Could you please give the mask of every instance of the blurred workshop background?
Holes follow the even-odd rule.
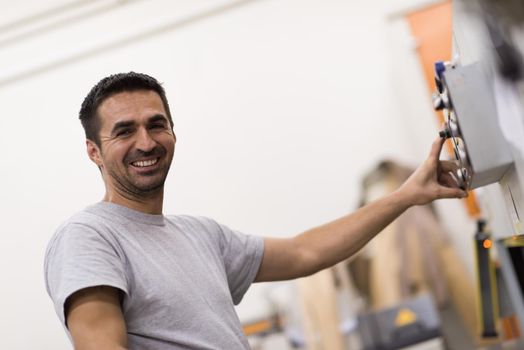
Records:
[[[173,166],[166,184],[165,213],[205,215],[248,234],[282,237],[293,235],[354,210],[377,197],[394,190],[426,156],[446,118],[435,114],[431,94],[435,88],[431,60],[449,61],[457,55],[452,38],[452,3],[448,1],[407,0],[397,1],[376,0],[23,0],[2,2],[0,14],[0,147],[4,154],[1,162],[0,309],[0,349],[72,349],[44,287],[43,266],[45,247],[58,225],[72,214],[103,198],[104,189],[99,172],[86,156],[84,135],[78,119],[79,106],[90,88],[101,78],[112,73],[134,71],[150,74],[162,82],[170,102],[178,141]],[[519,324],[512,313],[494,317],[496,335],[486,338],[480,331],[487,316],[479,311],[478,256],[473,242],[480,218],[491,219],[483,208],[482,194],[474,194],[467,200],[446,200],[410,210],[353,259],[311,277],[293,281],[253,285],[237,310],[253,349],[396,349],[411,345],[416,349],[473,349],[507,344],[520,338]],[[488,199],[493,207],[507,207],[502,194],[498,202]],[[447,148],[443,157],[454,158],[452,148]],[[505,236],[514,233],[511,225],[505,224]],[[369,343],[382,337],[389,345]]]

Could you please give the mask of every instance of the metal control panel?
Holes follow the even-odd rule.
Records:
[[[434,96],[434,109],[445,111],[446,125],[440,136],[451,139],[456,159],[459,166],[456,175],[457,180],[462,188],[469,190],[499,181],[513,162],[510,150],[499,126],[495,101],[488,77],[480,63],[475,63],[465,66],[460,66],[442,62],[436,62],[435,69],[438,92]]]

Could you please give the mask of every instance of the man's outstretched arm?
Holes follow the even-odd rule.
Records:
[[[255,281],[259,282],[291,279],[306,276],[331,266],[349,257],[358,251],[371,239],[411,206],[426,204],[436,199],[445,198],[463,198],[468,194],[459,188],[450,172],[456,170],[456,166],[452,162],[439,161],[439,157],[444,141],[440,138],[434,142],[429,156],[399,189],[388,195],[359,209],[353,213],[321,226],[312,229],[292,238],[279,239],[275,238],[266,238],[263,259]]]

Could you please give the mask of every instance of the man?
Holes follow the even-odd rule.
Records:
[[[131,72],[113,75],[103,79],[89,92],[82,105],[80,118],[86,134],[87,154],[100,170],[107,190],[103,201],[87,208],[66,221],[57,231],[47,249],[45,264],[46,285],[60,319],[64,325],[76,349],[245,349],[249,348],[234,308],[252,282],[284,280],[310,275],[349,257],[410,206],[424,204],[438,198],[465,197],[466,193],[457,187],[450,172],[455,169],[453,163],[438,161],[443,141],[439,139],[433,145],[429,157],[397,191],[349,215],[291,238],[282,239],[253,237],[236,232],[207,218],[163,215],[163,187],[173,157],[176,140],[170,111],[163,88],[155,79],[146,75]]]

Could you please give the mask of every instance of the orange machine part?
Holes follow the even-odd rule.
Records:
[[[520,334],[518,320],[515,315],[513,315],[508,317],[504,318],[501,319],[502,323],[502,328],[504,335],[504,339],[507,340],[516,339],[520,338]]]
[[[417,52],[423,69],[429,92],[433,93],[436,89],[434,77],[434,63],[437,61],[443,61],[450,60],[452,56],[452,8],[451,1],[447,0],[410,13],[406,17],[411,29],[413,35],[417,41]],[[480,215],[480,209],[474,192],[470,191],[468,196],[464,201],[468,213],[471,217],[478,218]],[[440,124],[444,124],[445,119],[442,112],[438,111],[435,114]],[[448,153],[453,156],[453,147],[450,142],[446,142]]]
[[[243,330],[245,335],[247,336],[260,333],[267,332],[273,329],[273,324],[268,320],[262,320],[257,322],[246,325],[243,326]]]

